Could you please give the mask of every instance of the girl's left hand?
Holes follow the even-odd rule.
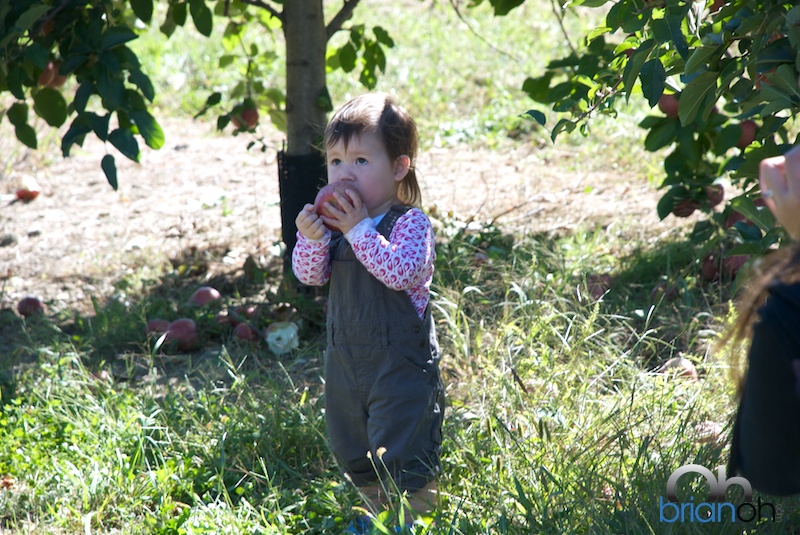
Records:
[[[369,217],[368,211],[359,196],[350,196],[351,189],[349,188],[344,191],[348,195],[343,195],[338,192],[334,193],[334,197],[339,205],[340,209],[331,203],[326,203],[327,208],[332,217],[321,216],[322,220],[326,223],[339,228],[344,235],[351,230],[356,224]]]

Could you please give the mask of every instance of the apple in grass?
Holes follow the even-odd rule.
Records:
[[[27,296],[20,300],[17,305],[17,310],[20,315],[27,318],[32,316],[45,314],[45,305],[39,297],[33,296]]]
[[[179,350],[184,351],[190,350],[194,348],[198,340],[195,322],[189,318],[179,318],[169,324],[166,333],[165,344],[174,344]]]
[[[331,218],[333,215],[327,207],[327,203],[329,203],[338,209],[342,209],[334,196],[335,193],[338,193],[347,199],[348,198],[353,200],[360,199],[358,192],[352,185],[344,182],[335,182],[328,184],[320,189],[315,199],[314,204],[315,210],[318,215]],[[326,227],[333,231],[339,230],[335,225],[325,223]],[[350,197],[345,191],[350,191]]]
[[[202,286],[197,288],[189,300],[197,306],[203,306],[213,301],[221,299],[221,293],[216,289],[209,286]]]

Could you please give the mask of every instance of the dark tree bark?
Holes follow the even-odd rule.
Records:
[[[285,149],[279,154],[279,181],[281,205],[282,235],[287,251],[284,261],[284,271],[290,271],[291,252],[296,242],[296,215],[306,203],[312,202],[320,186],[326,182],[324,162],[320,151],[321,139],[326,123],[326,111],[320,104],[320,100],[326,93],[325,55],[328,38],[322,0],[292,0],[284,3],[283,18],[283,28],[286,45],[286,93],[287,137]]]

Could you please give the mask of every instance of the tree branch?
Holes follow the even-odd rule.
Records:
[[[283,13],[278,11],[273,7],[267,3],[261,0],[241,0],[244,4],[262,8],[269,12],[272,16],[278,19],[283,23],[285,23]]]
[[[352,17],[353,12],[358,4],[360,3],[360,0],[345,0],[343,6],[326,27],[327,39],[330,39],[332,35],[339,31],[344,23]]]

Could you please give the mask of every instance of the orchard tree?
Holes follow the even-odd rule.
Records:
[[[261,117],[267,115],[275,126],[286,133],[285,147],[278,155],[283,240],[287,246],[284,268],[295,243],[295,216],[306,202],[312,202],[326,172],[318,145],[332,104],[326,87],[326,70],[339,68],[359,73],[360,82],[369,89],[375,86],[378,72],[386,69],[384,49],[394,46],[391,37],[381,27],[345,26],[361,0],[346,0],[327,22],[321,0],[16,0],[0,0],[0,95],[10,94],[9,105],[0,111],[14,127],[18,141],[36,150],[38,134],[31,124],[34,114],[54,128],[69,124],[61,140],[61,151],[66,158],[74,145],[82,145],[87,135],[94,135],[110,147],[99,163],[111,187],[118,188],[115,153],[139,162],[141,141],[155,150],[163,146],[166,137],[151,109],[156,93],[146,68],[128,45],[137,38],[140,26],[158,23],[161,32],[170,38],[176,29],[190,21],[199,34],[210,36],[216,23],[224,23],[224,42],[242,45],[222,48],[217,59],[220,69],[228,69],[236,83],[225,93],[213,92],[196,116],[215,111],[219,130],[232,123],[237,132],[254,131]],[[286,55],[285,87],[268,87],[262,74],[280,52]],[[261,32],[282,32],[285,51],[264,50],[247,38],[256,29]],[[339,49],[329,50],[330,38],[339,31],[346,31],[349,37]],[[247,65],[245,72],[235,71],[236,59]]]
[[[577,43],[570,42],[564,57],[551,60],[545,71],[527,79],[522,89],[533,99],[558,115],[551,125],[542,111],[534,109],[527,114],[549,130],[554,141],[561,134],[577,131],[590,136],[592,121],[598,114],[616,115],[616,106],[633,98],[644,98],[653,111],[639,125],[646,131],[644,146],[647,151],[664,151],[662,195],[657,208],[659,218],[686,217],[699,209],[710,215],[694,225],[693,242],[715,249],[716,257],[735,265],[750,255],[759,256],[786,238],[769,211],[760,203],[757,178],[758,164],[763,158],[781,154],[796,143],[794,119],[800,107],[798,68],[800,60],[800,8],[791,3],[772,0],[691,1],[677,0],[574,0],[555,14],[560,17],[574,7],[606,9],[605,21]],[[724,210],[712,209],[724,199],[723,181],[727,181],[746,193],[730,199]],[[506,13],[523,2],[498,2]]]

